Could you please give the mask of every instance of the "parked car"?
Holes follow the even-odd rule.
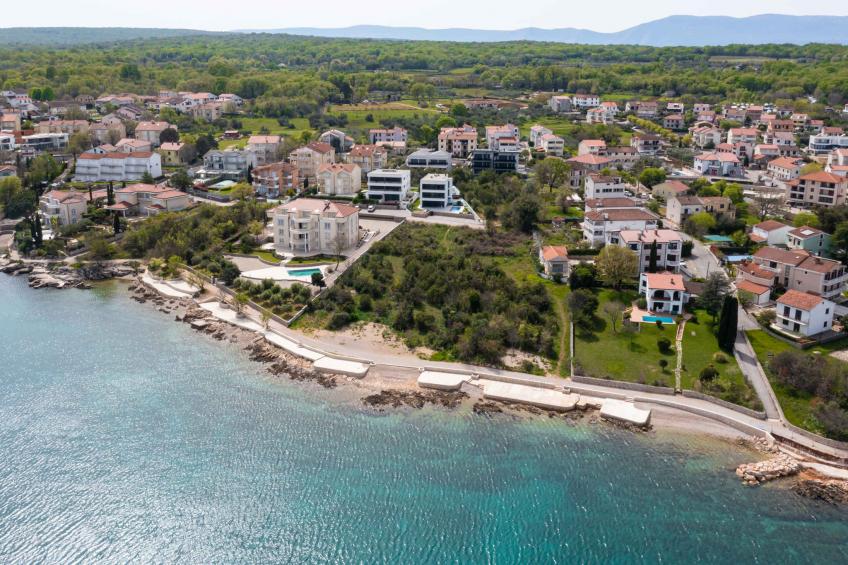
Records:
[[[375,212],[376,208],[375,205],[369,205],[367,209],[368,213]]]

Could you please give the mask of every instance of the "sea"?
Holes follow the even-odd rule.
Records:
[[[331,390],[270,375],[234,344],[211,340],[149,306],[130,301],[125,285],[110,282],[90,290],[31,290],[25,280],[0,275],[0,563],[701,563],[848,563],[848,510],[801,497],[779,482],[756,488],[743,486],[732,470],[756,456],[721,439],[666,430],[636,434],[601,423],[574,423],[545,417],[483,416],[466,409],[371,410],[346,386]]]

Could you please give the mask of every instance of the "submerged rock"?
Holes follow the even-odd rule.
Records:
[[[419,409],[424,407],[427,403],[448,408],[456,408],[469,395],[459,391],[439,391],[435,390],[421,391],[406,391],[389,389],[364,397],[362,402],[368,406],[377,407],[389,406],[396,408],[403,406]]]

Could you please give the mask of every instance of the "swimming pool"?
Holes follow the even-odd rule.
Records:
[[[310,278],[313,274],[322,272],[320,268],[307,268],[305,269],[287,269],[288,275],[292,277],[301,277]]]
[[[674,324],[674,319],[670,317],[647,316],[643,316],[642,321],[645,322],[654,323],[658,321],[665,324]]]
[[[456,206],[452,206],[450,210],[451,212],[457,214],[462,212],[464,208],[463,206],[458,205]]]

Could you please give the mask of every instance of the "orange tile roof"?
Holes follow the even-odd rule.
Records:
[[[748,292],[758,296],[770,291],[770,288],[744,279],[737,282],[736,286],[738,290]]]
[[[785,305],[803,310],[808,311],[824,301],[823,297],[796,290],[789,290],[776,301],[779,304]]]
[[[646,273],[647,286],[652,289],[675,290],[685,291],[685,287],[682,275],[679,275],[664,273]]]
[[[562,260],[567,260],[568,258],[567,250],[566,246],[543,246],[542,249],[542,254],[543,258],[547,261]]]

